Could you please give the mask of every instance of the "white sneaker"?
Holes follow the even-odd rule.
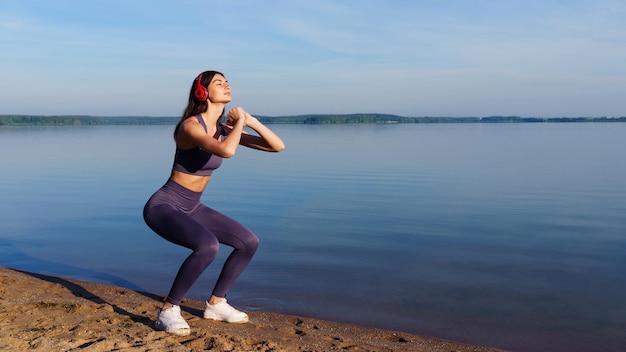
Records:
[[[203,316],[205,319],[209,319],[228,322],[229,323],[244,323],[248,322],[249,318],[247,314],[236,309],[231,306],[227,303],[226,299],[225,299],[216,304],[212,305],[205,301],[205,308]]]
[[[175,305],[165,310],[159,310],[157,319],[154,325],[156,329],[165,331],[169,333],[181,336],[185,336],[190,334],[190,327],[184,319],[181,314],[180,307]]]

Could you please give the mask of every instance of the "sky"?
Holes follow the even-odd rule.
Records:
[[[431,116],[452,117],[506,115],[530,117],[626,116],[626,2],[622,0],[429,0],[262,0],[180,0],[176,1],[116,0],[1,0],[0,5],[0,114],[131,116],[181,116],[194,78],[203,70],[222,71],[231,84],[233,99],[228,108],[240,106],[254,115],[269,116],[315,114],[386,113],[412,117]]]

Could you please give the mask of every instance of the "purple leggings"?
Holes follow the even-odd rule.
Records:
[[[200,203],[201,192],[195,192],[187,189],[169,179],[166,184],[162,187],[149,199],[144,208],[143,214],[145,222],[152,230],[165,239],[175,244],[183,246],[193,251],[181,265],[167,298],[167,302],[176,305],[180,305],[182,298],[217,255],[219,242],[235,248],[225,262],[212,294],[218,297],[225,297],[234,282],[246,267],[256,251],[259,243],[257,236],[238,222]]]

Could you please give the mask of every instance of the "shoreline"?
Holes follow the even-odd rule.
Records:
[[[153,322],[162,297],[158,295],[114,286],[38,274],[0,267],[0,322],[2,329],[0,340],[0,350],[55,350],[72,351],[77,350],[100,351],[120,350],[129,351],[146,351],[150,350],[187,351],[207,350],[222,351],[352,351],[360,351],[491,352],[500,350],[488,347],[475,346],[406,333],[333,322],[310,318],[258,311],[248,312],[251,321],[246,324],[230,324],[202,319],[203,301],[186,300],[181,304],[181,309],[192,330],[189,336],[180,337],[153,329]]]

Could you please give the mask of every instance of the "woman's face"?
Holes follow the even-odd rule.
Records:
[[[219,74],[215,74],[208,86],[208,100],[212,103],[227,103],[231,101],[231,93],[230,86],[227,80],[223,76]]]

